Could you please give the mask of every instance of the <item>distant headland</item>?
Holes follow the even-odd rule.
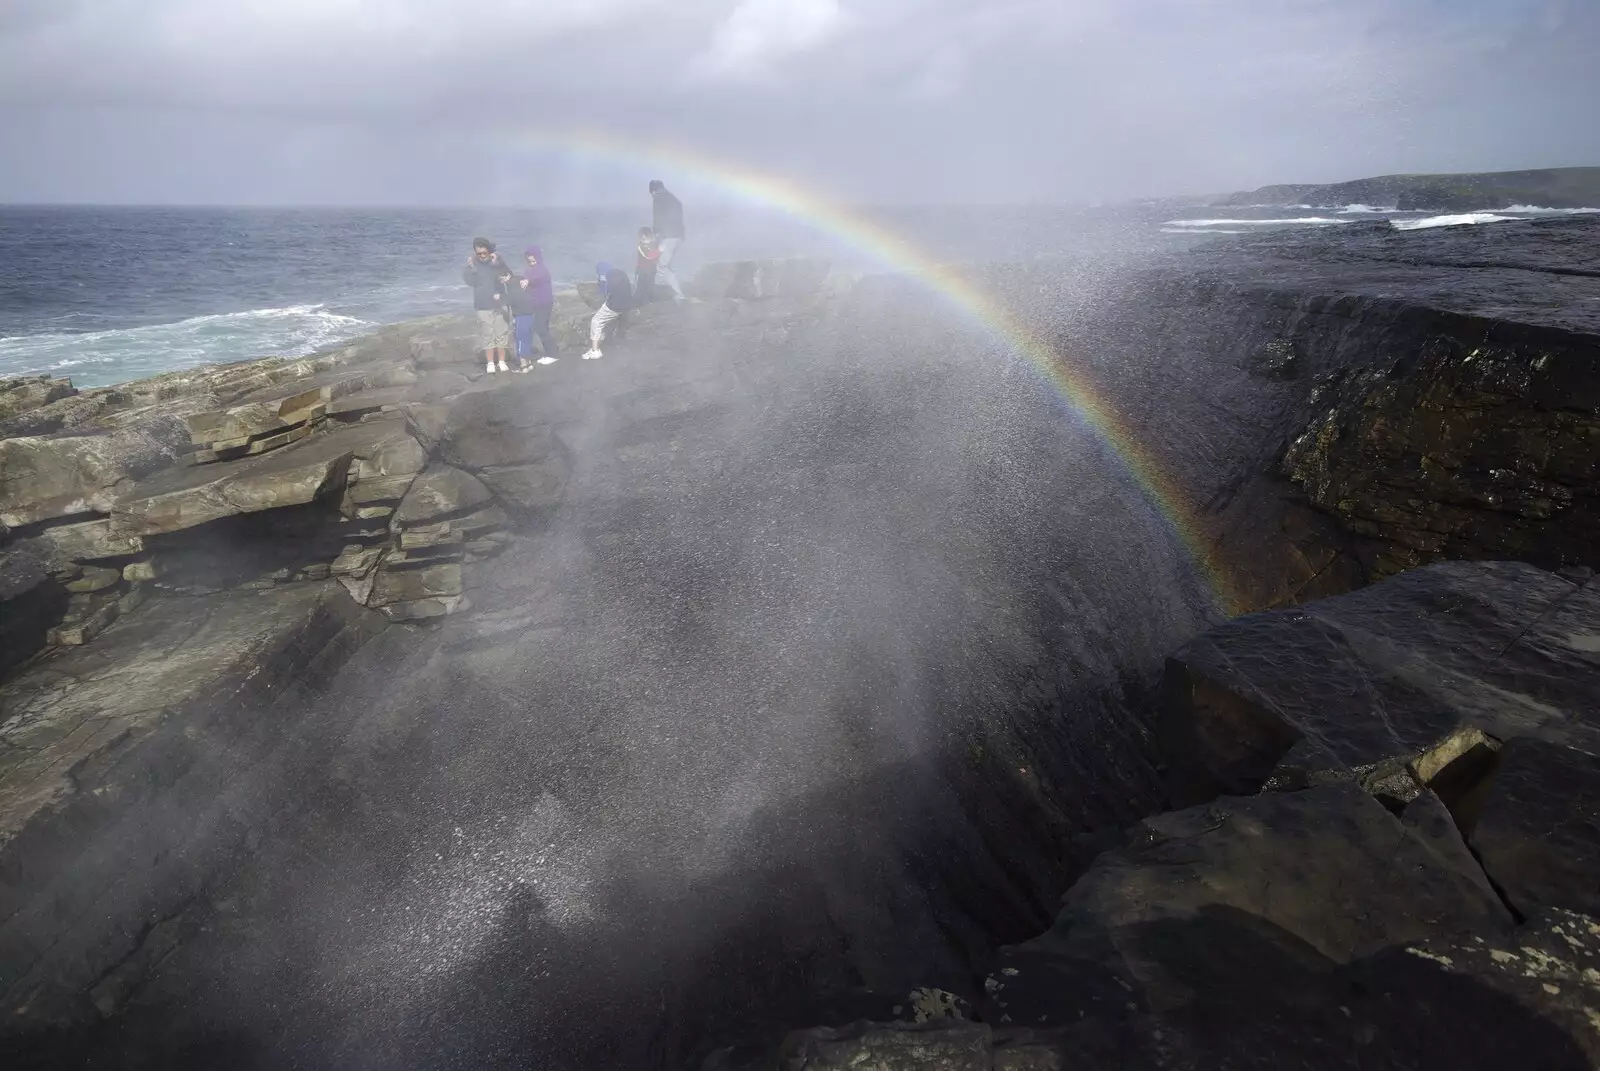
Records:
[[[1330,184],[1279,184],[1225,195],[1212,203],[1223,205],[1333,205],[1362,204],[1390,207],[1400,210],[1460,211],[1530,205],[1552,208],[1600,207],[1600,166],[1456,174],[1395,174]]]

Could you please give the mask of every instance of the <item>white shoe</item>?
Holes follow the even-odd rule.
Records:
[[[537,359],[536,363],[542,365],[546,365],[557,362],[558,358],[546,355]]]
[[[498,364],[498,371],[505,372],[510,370],[506,362],[502,360]]]
[[[485,371],[489,374],[494,374],[497,370],[495,363],[492,360],[486,363]]]
[[[592,349],[582,354],[582,359],[587,360],[599,359],[602,357],[602,353],[596,350]]]

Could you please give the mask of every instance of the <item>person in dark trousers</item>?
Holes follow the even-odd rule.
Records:
[[[586,360],[598,359],[603,356],[603,345],[609,328],[615,325],[611,337],[621,340],[625,331],[625,316],[631,306],[632,297],[631,286],[627,273],[616,268],[609,263],[601,261],[595,266],[602,303],[593,316],[590,330],[591,348],[581,356]]]
[[[655,279],[656,284],[670,288],[677,302],[686,300],[672,266],[676,254],[686,236],[682,202],[658,180],[651,180],[649,187],[653,203],[653,230],[659,254]]]
[[[463,281],[472,288],[480,347],[485,354],[485,372],[507,371],[506,354],[510,339],[510,327],[504,307],[504,291],[500,281],[500,275],[505,266],[490,239],[478,237],[473,240],[474,251],[463,270]]]
[[[640,227],[636,251],[636,261],[634,281],[634,303],[639,307],[659,299],[659,295],[655,284],[660,252],[656,245],[653,230],[649,227]]]
[[[533,319],[528,325],[528,352],[533,352],[533,335],[539,335],[539,345],[544,352],[539,359],[540,365],[553,365],[560,355],[555,352],[555,336],[550,334],[550,312],[555,306],[555,288],[550,281],[550,269],[544,261],[544,251],[536,245],[531,245],[522,252],[528,259],[528,271],[524,272],[518,285],[528,297],[528,303],[533,309]],[[522,355],[522,339],[518,335],[517,353]]]
[[[505,314],[509,322],[511,335],[516,358],[516,366],[513,370],[520,373],[530,370],[532,366],[529,356],[532,348],[531,333],[533,318],[531,302],[517,277],[507,265],[499,276],[503,293]]]

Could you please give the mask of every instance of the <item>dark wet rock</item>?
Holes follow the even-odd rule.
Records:
[[[561,501],[570,473],[570,465],[560,457],[552,457],[536,463],[483,469],[478,472],[480,479],[506,507],[524,519],[534,516],[554,507]]]
[[[1600,917],[1600,759],[1592,753],[1537,739],[1512,739],[1501,750],[1471,832],[1471,843],[1485,869],[1517,912],[1530,916],[1543,909],[1561,908]]]
[[[1510,1024],[1534,1019],[1544,1026],[1544,1038],[1520,1055],[1510,1055],[1501,1063],[1491,1063],[1486,1053],[1479,1066],[1600,1066],[1600,923],[1588,915],[1553,909],[1539,912],[1514,932],[1439,937],[1385,952],[1351,972],[1353,980],[1372,985],[1374,991],[1388,997],[1418,1025],[1453,1018],[1463,996],[1488,1007],[1497,1020]]]
[[[63,583],[52,575],[62,566],[30,540],[8,545],[0,541],[0,676],[7,673],[45,645],[50,629],[61,620],[68,606],[69,595]]]
[[[302,729],[294,707],[319,676],[371,636],[382,620],[355,607],[336,586],[308,584],[261,593],[241,592],[189,600],[155,600],[107,628],[88,645],[51,652],[0,692],[0,963],[0,995],[14,1024],[21,1009],[32,1022],[67,1018],[129,984],[127,965],[152,938],[149,923],[171,916],[244,832],[237,811],[261,777],[281,776],[283,756],[277,750]]]
[[[1034,1026],[1061,1026],[1092,1010],[1109,1015],[1149,1008],[1163,1010],[1190,1004],[1212,988],[1226,990],[1259,984],[1273,959],[1310,972],[1354,961],[1400,943],[1464,931],[1494,932],[1512,921],[1466,857],[1442,854],[1355,785],[1345,784],[1296,792],[1234,798],[1145,820],[1127,848],[1105,853],[1074,887],[1050,933],[1002,952],[989,976],[986,1020]],[[1261,948],[1273,948],[1272,960],[1261,956]]]
[[[1195,525],[1236,611],[1284,605],[1337,594],[1412,567],[1443,559],[1518,559],[1553,569],[1595,565],[1600,541],[1600,424],[1600,217],[1577,217],[1397,232],[1384,223],[1250,236],[1213,244],[1119,281],[1081,328],[1061,331],[1060,347],[1081,354],[1077,369],[1114,403],[1131,437],[1153,450],[1168,477],[1197,496]],[[1163,416],[1198,394],[1209,399],[1177,438]],[[1042,265],[1022,292],[1074,285],[1068,268],[1058,280]],[[1288,380],[1260,374],[1291,347],[1298,372]]]
[[[439,456],[448,464],[473,471],[537,463],[565,452],[553,435],[548,414],[533,402],[532,396],[544,388],[541,384],[524,379],[508,388],[465,395],[451,405],[443,426],[437,435]]]
[[[415,478],[395,514],[395,523],[403,529],[463,515],[481,507],[492,499],[491,492],[483,483],[471,474],[448,465],[441,465],[425,472]]]
[[[1459,761],[1473,767],[1494,741],[1527,734],[1572,741],[1594,740],[1593,696],[1600,693],[1600,652],[1585,637],[1600,633],[1600,595],[1590,583],[1577,583],[1526,565],[1506,563],[1445,563],[1410,572],[1361,591],[1298,608],[1246,615],[1195,640],[1168,659],[1163,720],[1166,744],[1182,798],[1253,791],[1276,776],[1276,787],[1294,788],[1351,775],[1376,791],[1385,780],[1401,805],[1408,794],[1391,780],[1405,774],[1430,785]]]
[[[1264,345],[1251,363],[1251,369],[1257,374],[1267,378],[1283,380],[1292,379],[1299,374],[1301,362],[1293,341],[1288,339],[1274,339]]]

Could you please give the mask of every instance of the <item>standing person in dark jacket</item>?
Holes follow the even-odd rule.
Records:
[[[504,308],[504,292],[498,276],[505,266],[491,241],[478,236],[473,242],[474,251],[463,271],[463,280],[473,291],[480,346],[485,355],[485,372],[507,371],[506,352],[510,339],[510,329]]]
[[[650,180],[649,187],[653,203],[653,229],[659,253],[655,283],[670,288],[677,302],[686,300],[672,267],[677,250],[686,237],[682,202],[668,190],[660,180]]]
[[[550,272],[543,262],[541,249],[535,245],[524,250],[528,266],[523,276],[513,281],[510,288],[509,301],[513,316],[513,333],[520,372],[530,372],[534,336],[538,334],[543,352],[537,363],[548,364],[557,361],[556,347],[549,327],[553,303],[553,288]]]
[[[525,251],[528,267],[524,274],[523,281],[532,295],[535,312],[533,330],[540,340],[543,352],[537,363],[548,364],[558,359],[557,347],[550,329],[550,322],[554,303],[552,275],[544,259],[541,248],[537,246],[528,246]]]
[[[609,326],[615,325],[613,338],[621,339],[625,329],[625,316],[631,305],[631,286],[627,273],[616,268],[607,262],[599,262],[596,267],[599,289],[603,301],[591,320],[591,348],[581,356],[586,360],[598,359],[603,356],[602,347]]]

